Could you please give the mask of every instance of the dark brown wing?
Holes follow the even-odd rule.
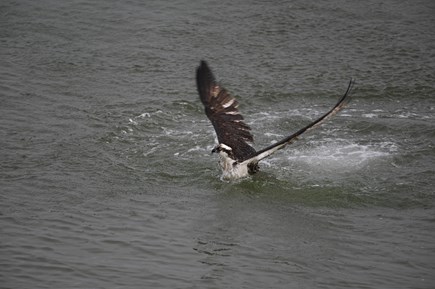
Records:
[[[205,112],[215,129],[219,143],[222,143],[232,148],[232,157],[239,161],[243,161],[255,155],[255,149],[246,142],[253,142],[253,137],[250,131],[250,127],[243,122],[243,117],[239,112],[237,108],[238,104],[237,100],[233,97],[222,87],[217,83],[210,69],[205,61],[201,61],[200,65],[197,70],[196,78],[198,91],[201,100],[205,107]]]
[[[352,89],[355,81],[352,78],[349,83],[348,87],[345,93],[339,100],[334,107],[322,116],[301,129],[295,133],[270,146],[258,151],[253,158],[247,161],[249,162],[256,163],[272,154],[297,140],[300,135],[317,127],[336,114],[346,106],[350,99]]]

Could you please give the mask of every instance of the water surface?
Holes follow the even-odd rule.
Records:
[[[2,1],[0,33],[1,42],[0,75],[0,158],[0,280],[2,288],[432,288],[435,281],[434,209],[435,161],[435,65],[434,4],[430,1],[279,1],[208,1],[203,3],[147,1],[22,1]],[[357,80],[351,104],[333,120],[262,163],[259,175],[233,184],[221,181],[216,156],[209,155],[214,143],[213,130],[198,99],[193,72],[201,59],[207,60],[220,81],[241,102],[240,109],[254,133],[257,150],[297,130],[328,110],[344,92],[351,76]]]

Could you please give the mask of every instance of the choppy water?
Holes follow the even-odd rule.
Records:
[[[435,267],[435,147],[435,6],[433,1],[211,1],[196,3],[189,1],[3,1],[0,5],[0,86],[0,170],[0,283],[2,288],[433,288]],[[214,134],[197,96],[193,73],[200,59],[207,59],[221,83],[239,99],[242,112],[253,129],[258,150],[324,113],[343,93],[351,76],[358,80],[350,107],[324,126],[261,164],[263,170],[251,179],[233,183],[221,182],[216,156],[210,156]]]

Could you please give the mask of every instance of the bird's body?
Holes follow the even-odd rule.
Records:
[[[259,167],[258,165],[259,161],[269,156],[278,150],[283,148],[287,145],[293,143],[301,134],[318,126],[326,120],[341,110],[349,100],[351,90],[354,82],[351,80],[346,92],[334,107],[318,119],[291,135],[278,142],[257,152],[248,142],[253,142],[253,137],[250,131],[250,127],[243,122],[243,116],[239,113],[237,100],[233,97],[221,86],[216,81],[210,69],[205,61],[201,61],[201,63],[197,70],[196,77],[198,92],[201,100],[204,105],[206,115],[210,120],[216,132],[218,143],[212,152],[218,152],[220,157],[220,164],[222,171],[222,178],[228,180],[240,179],[248,176],[258,171]]]
[[[254,172],[250,172],[248,168],[247,163],[239,163],[233,159],[228,156],[225,152],[221,151],[219,154],[220,159],[219,163],[221,168],[222,168],[222,178],[228,180],[243,178],[253,173]]]

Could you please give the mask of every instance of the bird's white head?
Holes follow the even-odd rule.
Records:
[[[230,180],[248,176],[248,169],[246,164],[241,165],[237,160],[233,158],[232,148],[227,145],[220,143],[212,150],[212,153],[219,153],[220,159],[219,164],[223,172],[222,179]]]

